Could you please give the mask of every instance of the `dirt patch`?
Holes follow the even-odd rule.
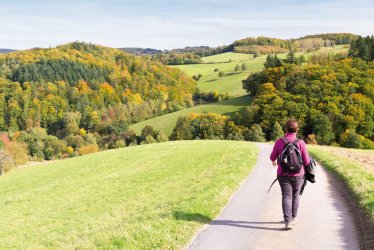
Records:
[[[355,161],[360,163],[367,169],[371,171],[374,171],[374,150],[362,150],[346,148],[336,147],[323,147],[326,151],[330,152],[335,155],[338,155],[342,157],[348,158]]]
[[[17,169],[20,169],[30,167],[44,165],[46,165],[56,161],[59,161],[57,160],[48,160],[44,161],[30,161],[24,164],[17,166]]]

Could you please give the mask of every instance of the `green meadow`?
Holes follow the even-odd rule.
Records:
[[[0,177],[0,208],[2,215],[0,226],[1,249],[159,249],[173,249],[182,248],[202,225],[208,223],[217,216],[235,190],[250,172],[255,163],[258,152],[258,147],[249,142],[227,141],[177,141],[167,143],[153,144],[103,151],[98,153],[16,170]]]
[[[261,56],[254,59],[252,55],[229,52],[220,54],[203,58],[204,64],[181,65],[175,66],[184,71],[190,76],[198,74],[202,74],[201,79],[197,82],[197,86],[203,91],[212,91],[216,90],[220,93],[227,93],[233,96],[241,96],[246,94],[246,90],[243,90],[241,81],[245,79],[250,73],[261,70],[267,56]],[[241,67],[244,62],[248,68],[244,71],[241,69],[235,73],[235,67],[237,64]],[[218,76],[218,72],[213,71],[217,68],[226,74],[221,78]]]
[[[167,135],[170,135],[176,123],[177,119],[181,116],[185,116],[191,113],[214,113],[222,115],[231,115],[242,110],[250,104],[250,100],[248,96],[242,96],[231,99],[209,104],[196,106],[191,108],[186,109],[149,119],[142,122],[131,125],[130,128],[134,130],[138,135],[142,129],[147,125],[153,126],[152,127],[163,132]]]

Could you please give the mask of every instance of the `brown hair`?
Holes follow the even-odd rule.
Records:
[[[299,127],[298,123],[296,119],[289,119],[288,121],[287,119],[286,126],[286,131],[289,133],[294,133],[298,132],[299,128]]]

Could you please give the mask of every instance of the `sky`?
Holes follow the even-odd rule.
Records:
[[[25,49],[36,47],[52,47],[69,42],[78,41],[90,42],[112,47],[136,47],[164,49],[182,48],[188,46],[212,46],[227,45],[238,39],[248,37],[267,36],[281,38],[296,38],[310,34],[324,33],[347,32],[365,36],[374,34],[374,0],[223,0],[59,0],[0,0],[0,48]]]

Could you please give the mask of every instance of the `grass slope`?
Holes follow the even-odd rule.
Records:
[[[220,93],[227,93],[234,96],[241,96],[247,93],[242,89],[242,85],[241,81],[247,77],[250,73],[261,70],[267,56],[263,56],[253,59],[253,55],[228,52],[226,53],[220,54],[203,58],[203,61],[208,63],[201,64],[183,65],[174,66],[184,71],[191,76],[201,73],[203,77],[197,82],[197,86],[204,91],[212,91],[216,90]],[[236,65],[241,66],[244,62],[247,66],[247,70],[243,71],[241,70],[237,72],[234,71]],[[214,72],[215,67],[225,72],[225,76],[222,79],[218,77],[218,72]]]
[[[249,105],[250,101],[248,96],[239,97],[211,104],[201,105],[171,113],[153,118],[136,124],[131,125],[130,128],[137,132],[139,134],[142,128],[146,126],[146,125],[150,125],[156,129],[161,131],[168,135],[170,135],[174,127],[179,116],[185,116],[191,113],[212,113],[230,115],[240,111]]]
[[[104,151],[98,153],[56,162],[50,164],[16,170],[0,177],[0,209],[2,213],[0,237],[0,248],[15,249],[144,249],[156,248],[161,249],[174,249],[183,247],[202,224],[208,223],[217,215],[241,182],[249,173],[256,160],[258,149],[255,145],[247,142],[221,141],[177,141]]]

